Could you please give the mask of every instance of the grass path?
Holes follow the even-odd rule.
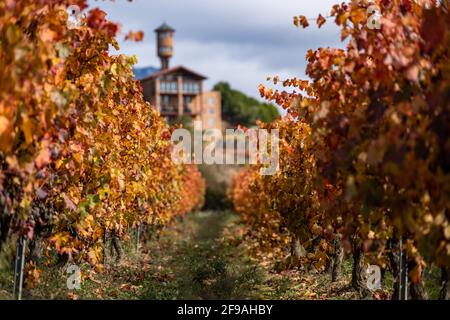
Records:
[[[151,267],[145,278],[140,299],[353,299],[357,297],[356,292],[348,288],[351,271],[351,261],[344,262],[344,276],[339,282],[331,283],[329,275],[325,273],[303,272],[296,270],[289,270],[276,273],[273,268],[247,255],[245,243],[242,238],[242,229],[239,224],[239,219],[235,214],[228,212],[202,212],[188,215],[184,220],[165,231],[157,242],[151,241],[147,244],[146,248]]]
[[[355,293],[345,289],[350,280],[351,266],[348,261],[344,263],[344,277],[341,282],[331,283],[329,275],[324,273],[304,272],[293,270],[274,272],[272,267],[247,255],[247,244],[243,237],[243,229],[239,222],[239,217],[231,212],[208,211],[191,214],[162,231],[157,238],[153,236],[143,244],[139,252],[136,251],[134,238],[124,242],[125,257],[119,265],[110,257],[104,270],[96,270],[86,264],[81,266],[83,277],[81,290],[67,290],[67,281],[68,275],[63,268],[40,266],[40,284],[24,289],[24,299],[251,299],[342,299],[355,298]],[[5,272],[0,270],[0,299],[11,299],[12,283],[12,270]]]
[[[188,216],[184,220],[162,234],[158,242],[150,242],[147,248],[153,267],[157,267],[146,279],[142,297],[143,299],[236,299],[259,298],[259,288],[265,278],[265,271],[249,258],[245,254],[239,246],[232,242],[233,238],[227,238],[226,235],[235,224],[237,217],[227,212],[202,212]]]

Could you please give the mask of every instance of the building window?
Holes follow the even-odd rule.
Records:
[[[188,112],[192,112],[192,108],[191,105],[193,98],[192,96],[183,96],[183,105],[184,111]]]
[[[177,112],[177,102],[176,97],[168,95],[162,95],[161,98],[161,111],[164,112]]]
[[[215,120],[213,119],[209,119],[209,125],[211,126],[215,126]]]
[[[216,114],[215,113],[215,108],[211,107],[210,109],[209,107],[209,113],[212,115]]]
[[[161,93],[162,92],[167,92],[176,93],[178,90],[178,83],[175,81],[161,81],[160,86]]]
[[[164,106],[168,106],[170,102],[170,97],[166,95],[162,96],[162,105]]]
[[[183,85],[183,92],[188,93],[199,93],[200,91],[200,87],[199,83],[193,82],[184,82]]]
[[[210,97],[208,101],[209,105],[215,105],[216,103],[216,101],[214,97]]]
[[[194,83],[193,86],[193,92],[195,93],[199,93],[200,91],[200,85],[198,83]]]

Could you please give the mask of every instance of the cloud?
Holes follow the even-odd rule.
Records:
[[[292,23],[292,16],[302,14],[315,19],[319,13],[326,16],[336,0],[322,0],[318,1],[304,0],[134,0],[133,2],[123,1],[91,1],[91,6],[98,6],[108,13],[108,18],[114,21],[120,21],[124,30],[143,30],[146,36],[142,43],[121,42],[121,52],[128,54],[137,54],[139,66],[160,66],[156,54],[154,29],[164,21],[176,29],[175,40],[175,54],[170,65],[184,65],[208,76],[207,88],[220,81],[228,81],[234,87],[256,97],[258,84],[264,82],[267,76],[278,75],[282,78],[293,76],[305,77],[304,72],[306,66],[305,55],[308,49],[323,46],[342,46],[339,42],[339,31],[330,20],[320,30],[313,26],[305,30],[295,28]]]

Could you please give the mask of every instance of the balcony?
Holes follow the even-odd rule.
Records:
[[[161,114],[178,114],[178,108],[176,106],[170,105],[162,105],[161,108]]]
[[[195,95],[200,93],[200,84],[196,82],[184,82],[183,85],[183,94],[193,94]]]
[[[177,94],[178,92],[178,82],[174,81],[162,81],[160,84],[160,92],[163,93],[168,93]]]

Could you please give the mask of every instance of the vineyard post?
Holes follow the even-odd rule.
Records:
[[[106,266],[107,260],[106,253],[107,255],[107,236],[106,229],[104,226],[103,231],[103,265]]]
[[[15,268],[14,277],[14,281],[13,296],[15,300],[21,300],[22,295],[23,279],[23,274],[25,261],[26,239],[23,235],[19,239],[16,251]]]
[[[136,251],[139,252],[139,243],[141,230],[141,226],[140,223],[137,227],[136,234]]]
[[[399,295],[398,299],[401,300],[407,300],[408,296],[407,294],[408,292],[408,273],[407,266],[406,253],[403,249],[403,243],[402,239],[400,239],[399,244],[399,275],[400,279],[399,280]]]

